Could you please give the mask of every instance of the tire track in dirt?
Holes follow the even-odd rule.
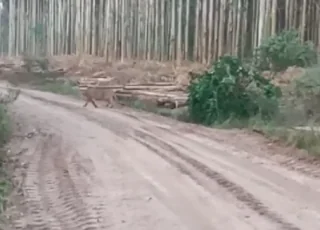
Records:
[[[75,170],[75,165],[70,162],[65,162],[69,154],[73,154],[72,149],[64,148],[62,145],[62,140],[57,139],[57,137],[52,137],[51,140],[46,140],[43,146],[42,152],[47,164],[41,164],[49,167],[50,162],[54,164],[51,173],[54,173],[56,178],[54,186],[50,187],[46,186],[48,182],[46,179],[39,184],[44,187],[43,192],[44,197],[48,202],[50,204],[48,208],[56,215],[64,227],[68,227],[68,229],[101,229],[98,223],[99,217],[94,211],[87,207],[82,198],[91,194],[85,194],[77,183],[77,178],[74,174]],[[52,196],[54,193],[53,188],[60,190],[56,190],[58,197]],[[54,152],[48,151],[48,149],[54,149]],[[63,202],[57,203],[58,200]],[[82,183],[86,184],[83,180]]]
[[[276,143],[275,144],[271,141],[266,139],[265,136],[241,130],[221,130],[221,128],[217,134],[214,129],[189,123],[183,124],[171,121],[172,125],[174,125],[176,129],[172,130],[166,128],[158,127],[164,131],[169,132],[174,135],[179,135],[180,132],[192,134],[201,137],[205,140],[211,141],[214,140],[220,143],[225,143],[227,142],[230,147],[235,146],[233,150],[239,153],[240,151],[252,153],[252,149],[258,149],[254,154],[245,154],[245,157],[251,158],[256,156],[276,162],[281,166],[291,171],[295,171],[309,177],[320,178],[320,173],[319,160],[302,151],[286,146]],[[250,139],[249,146],[247,141],[244,143],[239,143],[239,139]],[[163,121],[167,123],[169,122],[162,117],[156,118],[159,122]],[[140,117],[144,117],[149,118],[145,115]],[[226,135],[221,135],[222,132]]]
[[[242,144],[243,150],[247,151],[255,148],[256,144],[261,148],[261,142],[265,143],[265,146],[263,147],[263,151],[269,154],[257,154],[257,156],[266,158],[278,162],[282,166],[290,170],[295,171],[313,178],[320,178],[320,170],[319,163],[318,159],[314,160],[312,156],[305,154],[303,156],[299,156],[299,154],[289,154],[293,151],[296,153],[298,151],[289,147],[287,149],[283,146],[276,146],[270,146],[271,141],[266,141],[264,136],[254,135],[251,133],[243,133],[243,131],[239,131],[238,135],[228,139],[228,143],[237,145],[238,148],[239,139],[244,138],[249,139],[247,138],[253,139],[249,146]],[[225,142],[225,139],[219,137],[211,131],[204,127],[200,127],[196,129],[188,128],[184,127],[181,131],[194,134],[208,140],[214,139],[220,142]],[[259,143],[253,143],[262,138]],[[288,152],[287,154],[279,153],[284,151]],[[272,147],[275,148],[271,151]],[[254,136],[255,138],[251,137]],[[239,149],[236,150],[239,151]]]
[[[33,223],[29,224],[26,229],[57,229],[83,230],[108,229],[108,226],[99,222],[103,219],[100,212],[103,208],[103,200],[100,204],[95,210],[87,205],[84,200],[90,198],[91,194],[86,192],[80,187],[84,187],[84,177],[77,175],[79,165],[66,162],[65,159],[68,159],[68,155],[72,154],[72,150],[62,145],[62,141],[59,137],[52,135],[48,135],[40,140],[33,158],[30,165],[26,178],[25,186],[27,195],[26,199]],[[81,181],[77,180],[81,177]]]
[[[146,147],[166,161],[179,169],[183,173],[190,177],[192,179],[198,184],[200,183],[198,179],[192,175],[192,173],[181,163],[172,159],[172,158],[153,147],[149,144],[147,142],[155,144],[168,151],[186,163],[190,165],[195,169],[203,173],[204,175],[213,180],[222,187],[224,188],[241,202],[254,211],[273,222],[277,223],[282,229],[287,230],[302,230],[293,224],[288,222],[276,213],[271,210],[260,201],[252,194],[246,191],[244,188],[229,180],[221,174],[213,170],[207,166],[200,162],[180,152],[175,148],[162,140],[142,131],[136,130],[135,133],[136,137],[131,137]],[[205,185],[201,184],[200,185],[205,188]]]
[[[62,229],[58,221],[53,217],[45,215],[46,211],[45,204],[41,200],[41,193],[39,187],[39,180],[37,180],[38,176],[38,168],[41,163],[41,157],[37,154],[33,154],[33,156],[30,160],[30,164],[28,165],[28,169],[24,181],[24,185],[22,189],[24,196],[24,201],[20,204],[28,208],[28,216],[23,220],[15,221],[14,225],[15,229],[31,229],[40,230],[47,229],[62,230]],[[37,144],[35,148],[30,151],[41,152],[40,140],[36,140]],[[42,135],[44,136],[39,139],[45,138],[45,134]]]

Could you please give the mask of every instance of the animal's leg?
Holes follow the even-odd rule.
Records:
[[[106,107],[110,107],[111,105],[109,97],[107,100],[106,98]]]
[[[85,107],[88,105],[89,100],[87,98],[86,101],[84,105],[82,106]]]
[[[109,103],[110,107],[109,105],[110,108],[114,107],[114,101],[115,103],[114,96],[113,94],[109,99]]]
[[[91,97],[90,100],[91,102],[95,108],[98,108],[97,104],[95,102]]]

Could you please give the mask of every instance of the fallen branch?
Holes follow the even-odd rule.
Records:
[[[155,97],[160,98],[158,97],[173,98],[179,98],[187,100],[187,95],[181,95],[171,94],[163,92],[157,92],[145,91],[139,90],[135,91],[123,89],[122,90],[118,90],[114,91],[117,93],[126,94],[132,94],[146,96]]]
[[[162,85],[155,84],[153,85],[149,84],[133,85],[135,84],[125,85],[98,85],[98,82],[80,82],[80,87],[84,87],[93,88],[99,90],[119,89],[128,90],[141,90],[160,91],[183,91],[182,88],[176,85],[172,84]]]
[[[157,106],[169,108],[176,108],[184,106],[187,104],[187,95],[178,95],[170,94],[159,92],[136,91],[121,90],[119,90],[115,92],[117,96],[127,98],[137,98],[139,99],[144,98],[142,99],[150,98],[150,100],[154,100],[157,105]]]
[[[125,90],[153,90],[170,91],[178,91],[182,89],[178,86],[174,85],[163,86],[153,85],[139,85],[135,86],[131,85],[127,85],[122,88]]]
[[[179,98],[160,98],[158,99],[157,100],[157,106],[161,107],[172,108],[170,109],[179,108],[187,105],[187,100]]]

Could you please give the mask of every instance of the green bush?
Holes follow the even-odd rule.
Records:
[[[212,69],[192,82],[189,87],[188,98],[188,108],[191,121],[208,125],[222,123],[230,118],[243,120],[259,114],[262,115],[263,119],[268,119],[276,113],[278,108],[277,99],[280,94],[280,89],[271,84],[270,81],[262,77],[258,72],[243,65],[239,59],[231,56],[223,56],[213,65]]]
[[[10,133],[10,128],[9,117],[7,113],[6,106],[2,104],[0,104],[0,146],[2,146],[8,140]]]
[[[264,41],[256,50],[255,57],[255,62],[259,69],[264,70],[281,71],[286,69],[290,66],[308,67],[313,64],[317,63],[317,55],[313,43],[309,42],[302,43],[299,37],[299,33],[290,29],[289,31],[284,31],[277,35],[269,38]]]
[[[40,90],[54,93],[64,95],[69,95],[76,96],[76,97],[80,96],[80,91],[79,93],[78,87],[76,87],[70,82],[60,81],[56,80],[52,82],[46,81],[42,84],[37,87]]]

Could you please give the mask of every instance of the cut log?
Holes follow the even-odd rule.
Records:
[[[156,107],[169,108],[171,109],[178,108],[185,106],[187,102],[186,100],[176,100],[173,98],[160,98],[158,99],[153,97],[151,98],[147,98],[144,96],[138,95],[120,94],[116,94],[116,97],[121,100],[121,99],[124,100],[129,101],[136,100],[145,101],[143,102],[149,101],[153,103]]]
[[[88,84],[87,87],[92,88],[94,88],[100,90],[116,89],[121,89],[125,86],[121,85],[106,85],[102,86],[104,85],[101,86],[93,84]],[[96,83],[95,81],[94,83]]]
[[[142,86],[140,85],[147,86],[171,86],[176,84],[173,82],[153,82],[151,83],[142,83],[144,84],[138,83],[132,83],[126,85],[128,86]]]
[[[149,90],[166,91],[177,91],[181,90],[181,87],[175,85],[167,86],[166,86],[148,85],[141,85],[137,86],[127,85],[122,88],[125,90]]]
[[[130,84],[124,85],[114,84],[110,85],[106,84],[111,80],[102,79],[98,81],[95,80],[91,78],[87,78],[79,80],[79,84],[82,86],[86,85],[91,88],[102,89],[122,89],[122,88],[126,90],[141,90],[162,91],[184,91],[181,87],[171,82],[157,82],[153,83],[135,84]]]
[[[83,81],[79,81],[83,84],[92,84],[96,85],[95,87],[102,89],[109,89],[122,88],[130,90],[146,90],[151,89],[149,90],[156,89],[168,88],[168,90],[178,90],[181,88],[176,85],[171,83],[163,84],[157,84],[159,83],[151,84],[136,84],[118,85],[99,85],[99,81],[87,80]]]
[[[168,108],[168,107],[172,109],[177,108],[179,108],[187,105],[187,99],[183,98],[160,98],[158,99],[157,100],[157,105],[160,107],[164,107]]]
[[[185,94],[179,95],[175,94],[171,94],[163,92],[158,92],[142,91],[136,91],[121,89],[123,90],[117,90],[116,93],[127,94],[132,94],[146,96],[154,97],[161,98],[159,97],[172,98],[170,97],[175,98],[187,99],[187,95]]]
[[[118,90],[117,92],[116,90],[116,95],[122,98],[135,98],[142,99],[150,98],[150,100],[155,100],[157,106],[171,108],[176,108],[184,106],[187,104],[187,96],[185,95],[179,95],[169,94],[157,92],[134,91],[122,90]]]

